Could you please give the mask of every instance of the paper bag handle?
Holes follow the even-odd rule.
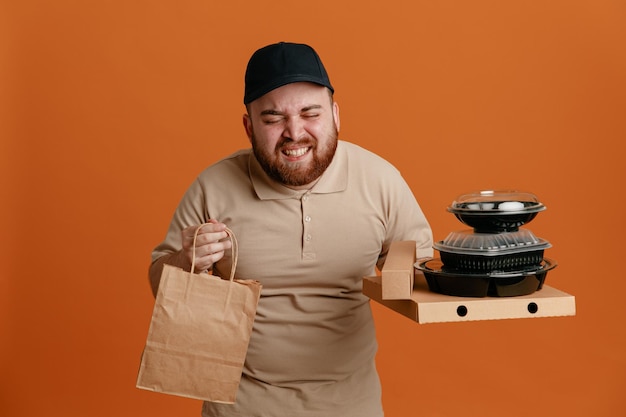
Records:
[[[238,243],[234,234],[231,229],[227,228],[225,230],[227,234],[231,241],[232,245],[231,251],[232,253],[232,266],[229,280],[232,282],[234,279],[235,273],[238,257]],[[192,259],[191,272],[193,273],[195,269],[195,265],[196,257],[195,258],[196,242],[197,236],[201,228],[212,223],[204,223],[197,228],[194,233],[192,252]]]

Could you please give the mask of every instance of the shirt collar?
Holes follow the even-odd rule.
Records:
[[[344,191],[347,187],[348,175],[348,157],[346,149],[342,141],[338,141],[337,149],[332,161],[319,180],[311,189],[309,193],[331,193]],[[249,153],[249,175],[254,189],[257,195],[261,200],[278,199],[298,198],[307,191],[301,190],[293,190],[271,179],[264,171],[252,152]]]

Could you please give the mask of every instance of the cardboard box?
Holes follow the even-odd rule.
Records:
[[[383,289],[381,277],[365,277],[363,281],[363,293],[371,299],[421,324],[429,323],[524,318],[531,318],[561,316],[574,316],[576,312],[575,297],[552,287],[544,285],[542,289],[530,295],[514,297],[487,297],[483,298],[455,297],[434,293],[429,290],[423,274],[418,271],[415,275],[415,284],[409,300],[386,300],[383,296]]]
[[[401,299],[406,300],[411,298],[414,281],[415,270],[414,265],[416,261],[416,241],[392,241],[382,272],[382,299],[389,300]]]

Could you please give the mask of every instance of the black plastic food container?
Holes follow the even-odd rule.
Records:
[[[467,230],[452,232],[442,241],[436,243],[432,246],[438,250],[445,269],[457,270],[467,272],[510,271],[539,267],[543,259],[544,250],[551,247],[550,243],[542,239],[537,238],[529,229],[519,229],[515,232],[493,233],[479,233]]]
[[[514,271],[506,273],[468,273],[445,270],[440,259],[434,259],[418,263],[414,266],[424,274],[430,291],[446,295],[466,297],[484,297],[488,296],[501,297],[510,297],[530,294],[541,289],[545,281],[548,271],[556,267],[556,262],[546,258],[537,269],[531,270]]]
[[[501,190],[495,191],[489,190],[475,192],[461,195],[448,207],[448,211],[452,213],[462,222],[479,232],[492,233],[517,231],[519,227],[530,222],[536,217],[537,213],[547,208],[540,202],[534,194],[510,190]]]

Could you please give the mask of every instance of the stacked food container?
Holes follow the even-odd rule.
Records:
[[[450,233],[445,240],[434,243],[434,248],[440,252],[440,258],[419,262],[414,266],[423,273],[431,291],[453,296],[482,297],[489,296],[500,297],[526,295],[541,289],[548,271],[556,267],[556,262],[543,256],[544,250],[550,248],[551,244],[545,240],[537,237],[529,230],[521,227],[534,219],[539,212],[547,209],[534,194],[515,191],[480,191],[459,196],[448,208],[460,221],[473,228]]]

